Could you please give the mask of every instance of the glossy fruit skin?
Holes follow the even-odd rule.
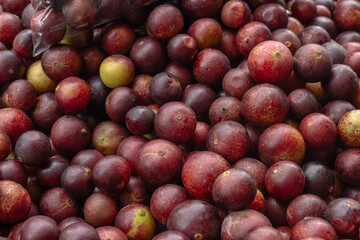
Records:
[[[219,45],[221,40],[222,32],[222,28],[218,21],[212,18],[204,17],[206,18],[201,18],[197,20],[190,25],[188,29],[187,34],[194,38],[197,42],[199,51],[203,50],[207,48],[217,48]]]
[[[268,26],[271,31],[281,28],[286,28],[286,27],[288,23],[288,16],[284,7],[283,8],[280,4],[274,3],[266,3],[262,5],[258,7],[257,7],[253,13],[253,19],[256,21],[262,22],[266,25]]]
[[[55,99],[59,105],[60,109],[66,114],[74,114],[79,113],[84,110],[87,106],[90,100],[91,96],[91,89],[88,83],[84,80],[80,78],[74,77],[69,77],[62,80],[57,86],[55,90]]]
[[[184,159],[181,150],[173,143],[167,140],[163,139],[156,139],[144,144],[138,153],[135,164],[138,176],[144,180],[146,184],[156,187],[169,183],[175,183],[179,180],[181,172],[182,167],[184,163]]]
[[[28,240],[33,239],[46,240],[44,239],[53,240],[57,240],[60,234],[60,230],[56,222],[51,218],[46,216],[38,215],[33,217],[32,217],[25,221],[22,226],[19,233],[18,238],[19,239],[23,239]]]
[[[165,231],[156,235],[153,239],[154,240],[189,240],[191,239],[184,234],[180,232],[173,230],[168,230],[166,231]]]
[[[334,228],[332,227],[330,223],[323,219],[318,217],[309,217],[303,219],[293,226],[291,233],[291,239],[295,240],[299,240],[308,237],[317,237],[321,238],[325,240],[333,240],[337,239],[336,232]]]
[[[230,163],[232,163],[241,158],[248,152],[250,145],[250,140],[247,131],[243,125],[237,122],[233,121],[221,121],[214,125],[210,130],[208,134],[207,139],[206,146],[208,150],[219,154],[223,157]]]
[[[360,203],[354,199],[348,198],[337,198],[328,205],[324,213],[324,219],[328,221],[334,228],[339,235],[350,237],[357,237],[359,234],[359,227],[360,223],[359,219],[360,213]]]
[[[202,200],[209,202],[213,202],[212,197],[212,186],[218,175],[227,170],[230,169],[230,164],[223,158],[219,155],[215,153],[208,151],[195,151],[186,156],[185,163],[182,170],[182,181],[186,190],[192,197],[197,199]],[[205,182],[202,180],[207,176],[209,176]]]
[[[260,226],[271,226],[270,220],[263,214],[257,211],[250,209],[245,210],[237,211],[231,213],[227,215],[223,221],[221,229],[221,240],[228,240],[243,239],[249,231],[255,227]]]
[[[194,111],[190,107],[185,104],[181,102],[176,101],[172,101],[162,105],[158,111],[155,116],[154,123],[154,129],[157,136],[164,139],[171,141],[175,143],[181,143],[185,142],[191,138],[194,133],[196,126],[196,116]]]
[[[293,199],[301,194],[304,189],[305,185],[305,176],[302,170],[299,165],[293,162],[289,161],[281,161],[272,165],[268,170],[265,176],[265,185],[268,193],[277,200],[281,202],[289,202]]]
[[[114,222],[115,217],[118,211],[118,208],[115,200],[110,195],[100,192],[94,193],[87,198],[86,199],[84,205],[84,218],[86,222],[95,227],[110,225]]]
[[[187,200],[176,207],[170,214],[167,222],[167,226],[169,230],[175,230],[186,234],[189,238],[193,239],[200,238],[212,240],[218,239],[220,231],[220,227],[221,223],[214,207],[208,203],[200,200]],[[184,222],[185,218],[188,221]]]
[[[84,121],[72,115],[65,115],[56,120],[52,127],[50,138],[54,146],[57,151],[65,156],[71,157],[80,151],[88,147],[90,143],[91,137],[91,133],[89,128]]]
[[[130,176],[130,167],[127,161],[123,158],[119,156],[115,155],[109,155],[99,160],[95,165],[93,169],[93,181],[96,187],[97,187],[103,192],[111,194],[117,194],[124,190],[129,182]]]
[[[360,155],[360,151],[357,147],[352,149],[348,149],[341,152],[337,157],[335,161],[335,169],[336,171],[339,175],[340,179],[344,181],[346,183],[353,185],[360,185],[360,180],[358,172],[357,174],[359,167]]]
[[[258,143],[259,155],[262,162],[269,166],[279,161],[288,160],[300,164],[305,156],[305,142],[302,136],[299,131],[295,128],[286,124],[280,123],[271,126],[264,131],[261,135]]]
[[[182,88],[180,83],[177,77],[170,73],[166,72],[161,72],[157,74],[152,77],[149,87],[150,93],[151,98],[157,103],[161,105],[165,104],[165,103],[173,101],[177,101],[181,98],[182,92]]]
[[[66,228],[60,233],[59,240],[65,240],[69,239],[78,240],[84,239],[93,240],[101,240],[95,228],[85,222],[78,222],[71,225]]]
[[[1,12],[0,15],[1,24],[0,25],[0,32],[2,32],[1,36],[0,37],[0,41],[4,44],[8,46],[12,45],[14,39],[19,32],[23,30],[23,26],[21,21],[18,16],[9,12]]]
[[[230,169],[224,172],[217,177],[213,185],[212,190],[212,196],[217,206],[227,210],[238,210],[250,204],[254,200],[257,190],[257,185],[255,179],[251,174],[246,171],[242,169],[234,168],[235,169]]]
[[[30,196],[24,187],[17,183],[13,181],[9,180],[0,180],[0,222],[3,224],[15,224],[25,219],[30,210],[31,206],[31,201]]]
[[[1,87],[17,79],[20,79],[25,77],[26,69],[24,63],[21,59],[21,58],[16,55],[16,53],[10,50],[3,50],[1,51],[0,52],[0,60],[2,63],[0,67],[0,85]]]
[[[19,137],[24,133],[30,130],[31,130],[31,126],[32,122],[31,120],[25,112],[21,110],[13,108],[3,108],[1,109],[0,110],[0,129],[6,133],[11,140],[12,144],[15,145]]]

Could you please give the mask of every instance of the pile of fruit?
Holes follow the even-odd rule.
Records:
[[[315,240],[360,239],[360,0],[159,0],[155,1],[139,0],[0,0],[0,240],[247,240]]]

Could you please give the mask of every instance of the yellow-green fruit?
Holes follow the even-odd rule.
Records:
[[[119,211],[115,219],[115,223],[114,225],[125,233],[129,240],[151,240],[156,233],[156,222],[153,216],[150,211],[149,207],[145,205],[137,203],[133,203],[126,206]]]
[[[103,83],[108,87],[113,89],[119,87],[128,86],[133,80],[135,76],[135,67],[131,60],[127,57],[123,55],[119,54],[115,54],[105,58],[100,67],[99,74],[100,72],[100,77]]]
[[[341,117],[338,123],[338,134],[341,140],[348,146],[354,148],[360,148],[360,110],[356,109],[348,112]]]
[[[80,32],[75,30],[68,26],[67,25],[66,30],[65,37],[62,39],[60,43],[73,46],[75,48],[82,48],[88,46],[91,42],[93,38],[93,30],[80,31]]]
[[[26,78],[34,87],[36,91],[37,95],[48,92],[54,92],[55,89],[57,85],[57,83],[48,77],[43,70],[42,66],[41,65],[41,60],[37,60],[39,61],[34,62],[28,69]]]

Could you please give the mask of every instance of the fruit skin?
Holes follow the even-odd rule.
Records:
[[[7,134],[7,133],[0,129],[0,161],[5,160],[8,155],[10,154],[12,147],[12,145],[11,140]]]
[[[248,63],[249,71],[251,76],[256,82],[261,83],[267,83],[278,84],[287,81],[292,71],[293,67],[293,59],[292,55],[290,51],[284,44],[277,41],[272,40],[268,40],[260,43],[255,46],[250,52],[248,58]]]
[[[294,225],[292,229],[290,239],[295,240],[299,240],[303,239],[307,237],[317,237],[321,238],[325,240],[335,240],[337,239],[336,232],[329,222],[321,218],[317,217],[308,217],[303,219]]]
[[[121,230],[125,233],[129,240],[151,240],[155,236],[156,232],[156,227],[157,223],[153,217],[148,206],[141,204],[136,203],[132,204],[126,206],[120,210],[116,216],[114,226]]]
[[[169,230],[175,230],[181,232],[185,234],[192,239],[203,239],[214,240],[219,238],[220,229],[221,223],[218,217],[218,215],[214,207],[208,203],[200,200],[188,200],[182,203],[181,203],[171,212],[167,221],[167,226]]]
[[[288,160],[300,164],[305,156],[305,142],[302,136],[299,131],[295,128],[289,125],[281,123],[279,123],[271,126],[264,131],[261,135],[259,139],[258,145],[260,160],[268,166],[270,166],[279,161]]]
[[[338,173],[341,180],[348,184],[354,185],[356,186],[360,184],[360,178],[358,173],[360,170],[359,166],[360,160],[360,149],[356,148],[352,148],[354,149],[348,149],[341,152],[337,157],[335,161],[335,169],[337,173]]]
[[[356,109],[348,112],[341,117],[339,121],[337,126],[338,130],[338,134],[340,138],[347,146],[355,148],[359,148],[360,146],[360,110]]]
[[[244,95],[242,101],[242,105],[241,110],[244,118],[253,123],[260,126],[269,126],[275,123],[283,122],[289,111],[289,102],[287,97],[285,93],[278,87],[272,84],[267,83],[263,83],[254,86],[247,91]]]
[[[32,128],[32,124],[31,120],[25,112],[21,110],[13,108],[4,108],[0,109],[0,129],[6,133],[9,137],[10,138],[13,145],[15,145],[16,142],[21,135]]]
[[[212,190],[212,195],[216,205],[226,210],[232,211],[240,209],[250,204],[254,200],[257,190],[257,185],[254,177],[248,172],[242,169],[237,168],[233,168],[226,171],[219,175],[216,179],[213,185]]]
[[[18,239],[27,240],[35,239],[42,240],[57,240],[60,234],[60,230],[57,224],[52,218],[45,216],[41,215],[37,215],[30,218],[25,221],[21,227],[19,232]]]
[[[38,95],[40,95],[47,92],[53,92],[57,86],[57,82],[54,81],[47,76],[43,70],[41,64],[41,60],[38,60],[31,64],[29,68],[27,69],[26,78],[34,87],[37,94]]]
[[[119,54],[114,54],[104,59],[100,66],[99,73],[102,80],[105,85],[110,88],[114,89],[118,87],[122,87],[127,86],[132,82],[135,76],[135,67],[132,61],[127,56]]]
[[[110,225],[112,224],[118,211],[116,201],[112,197],[107,194],[100,192],[94,193],[88,197],[85,201],[84,206],[84,217],[86,221],[90,224],[95,227]]]
[[[209,202],[213,202],[212,195],[212,187],[214,182],[219,175],[223,172],[231,168],[230,164],[222,157],[218,154],[208,151],[195,151],[187,155],[185,161],[182,171],[182,181],[184,186],[187,191],[192,197],[197,199],[202,200]]]
[[[5,224],[14,224],[18,223],[24,219],[30,211],[31,205],[31,201],[30,196],[24,187],[17,183],[13,181],[7,180],[1,180],[0,183],[0,223]]]
[[[101,240],[95,228],[85,222],[79,222],[72,224],[66,228],[61,232],[58,240],[66,240],[70,239],[75,240],[80,240],[84,239],[91,240]]]

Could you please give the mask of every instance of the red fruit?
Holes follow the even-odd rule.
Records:
[[[329,222],[321,218],[317,217],[307,217],[298,222],[292,229],[290,239],[295,240],[300,240],[309,237],[318,237],[325,240],[335,240],[337,239],[336,232]]]
[[[17,34],[22,30],[23,30],[23,25],[21,21],[18,16],[9,12],[1,12],[0,15],[0,41],[4,44],[9,47],[12,46],[13,41]]]
[[[171,141],[175,143],[181,143],[185,142],[191,138],[194,133],[196,126],[196,116],[194,111],[188,106],[181,102],[174,101],[165,104],[160,108],[155,116],[154,123],[154,129],[157,136],[164,139]]]
[[[333,12],[333,17],[336,24],[340,29],[345,30],[352,30],[357,31],[360,27],[360,17],[359,13],[360,9],[360,3],[356,1],[345,1],[338,4],[337,4]]]
[[[258,143],[259,153],[262,162],[263,162],[268,166],[270,166],[277,162],[286,160],[296,162],[294,163],[300,164],[304,158],[305,152],[305,142],[302,136],[299,131],[295,128],[287,124],[279,123],[280,124],[275,124],[266,129],[261,135]]]
[[[128,25],[124,24],[113,24],[103,29],[103,30],[101,34],[101,46],[106,53],[110,55],[117,54],[126,54],[130,51],[131,47],[133,44],[135,39],[135,35],[134,32]],[[113,40],[116,39],[116,41]]]
[[[250,53],[248,59],[248,66],[250,74],[253,79],[259,83],[267,83],[278,84],[282,82],[287,81],[292,71],[293,67],[293,62],[292,55],[289,49],[283,44],[277,41],[269,40],[260,43],[253,48]]]
[[[345,150],[338,155],[335,161],[335,169],[339,176],[341,180],[348,184],[355,185],[359,185],[360,183],[360,177],[358,173],[359,169],[360,157],[360,150],[357,148],[352,148],[354,149],[349,149]]]
[[[84,206],[84,217],[87,223],[88,223],[95,227],[96,227],[114,224],[113,223],[116,215],[118,211],[118,208],[115,200],[109,195],[104,193],[98,192],[99,193],[94,193],[88,197],[85,201]]]
[[[1,180],[0,183],[0,222],[3,224],[14,224],[18,223],[24,219],[28,214],[30,210],[31,206],[31,201],[30,196],[24,187],[17,183],[13,181],[7,180]]]
[[[18,239],[27,240],[37,239],[38,240],[58,240],[60,234],[60,230],[57,224],[54,220],[49,217],[41,215],[37,215],[32,217],[25,221],[21,227],[19,232]]]
[[[98,232],[100,239],[101,240],[126,240],[128,239],[125,234],[124,232],[117,228],[112,226],[102,226],[104,227],[100,227],[96,228],[97,233]]]
[[[206,48],[217,48],[219,45],[221,40],[222,34],[222,28],[221,26],[215,19],[211,18],[201,18],[192,23],[188,29],[187,34],[194,38],[197,41],[199,50],[202,50]]]
[[[219,154],[223,157],[230,163],[232,163],[241,158],[246,154],[250,146],[250,142],[248,134],[244,126],[237,122],[233,121],[223,121],[218,123],[212,127],[208,134],[207,141],[206,145],[208,150]]]
[[[163,139],[156,139],[144,144],[140,150],[137,156],[135,164],[138,176],[143,179],[145,183],[151,186],[158,187],[165,184],[170,183],[176,183],[180,178],[181,170],[184,163],[184,159],[181,150],[173,143],[167,140]]]
[[[55,99],[59,105],[60,109],[66,114],[74,114],[82,112],[87,106],[90,100],[91,95],[91,91],[90,87],[87,82],[80,78],[74,77],[69,77],[62,80],[58,85],[55,90]]]
[[[294,162],[286,161],[281,161],[272,165],[268,170],[265,176],[265,184],[267,192],[273,197],[277,200],[281,202],[285,202],[285,203],[290,201],[296,197],[301,194],[304,189],[305,185],[305,176],[300,166]]]
[[[17,56],[15,52],[8,50],[3,50],[1,51],[0,52],[0,62],[2,63],[0,66],[0,87],[1,87],[15,80],[24,78],[25,77],[26,69],[24,63],[21,59],[21,58]]]
[[[312,20],[315,16],[316,18],[316,5],[314,1],[310,0],[295,0],[291,7],[292,16],[299,20],[301,23],[305,24]]]
[[[238,29],[250,21],[251,11],[247,3],[242,1],[238,1],[233,0],[229,1],[226,1],[221,10],[221,19],[223,24],[230,28]]]
[[[330,118],[323,114],[319,113],[314,113],[308,115],[304,117],[300,124],[299,130],[304,139],[307,146],[318,148],[322,148],[327,147],[334,143],[336,139],[337,133],[337,129],[335,123]]]
[[[277,3],[265,3],[255,9],[252,16],[254,21],[262,22],[263,23],[268,26],[271,31],[281,28],[286,28],[286,27],[288,23],[288,15],[285,8],[279,4]]]
[[[100,189],[100,191],[111,194],[115,194],[119,193],[125,189],[130,179],[130,167],[126,160],[120,156],[114,155],[109,155],[99,160],[95,165],[93,169],[93,181],[96,187]]]
[[[2,108],[4,109],[0,109],[0,129],[6,133],[9,137],[10,138],[13,145],[15,145],[16,142],[21,135],[27,131],[31,129],[31,120],[26,113],[21,110],[13,108]]]
[[[7,133],[0,129],[0,161],[5,160],[7,156],[8,156],[11,151],[12,147],[12,143],[11,140],[7,134]]]
[[[214,182],[219,175],[230,168],[229,163],[223,158],[219,155],[213,152],[207,151],[196,151],[187,155],[182,171],[182,181],[185,188],[192,197],[209,202],[213,202],[212,195],[212,187]]]

